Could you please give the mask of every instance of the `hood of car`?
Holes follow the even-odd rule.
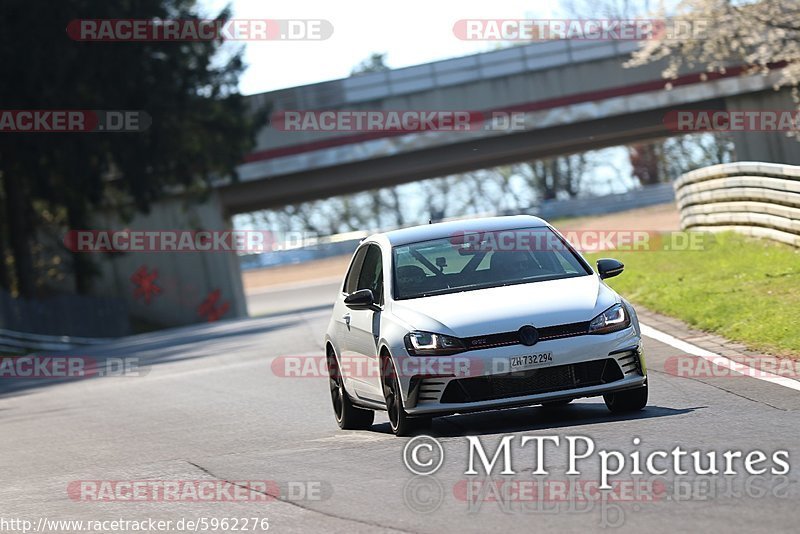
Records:
[[[617,294],[600,281],[597,276],[589,275],[579,277],[482,289],[397,301],[393,302],[391,310],[394,315],[415,330],[431,331],[459,337],[469,337],[516,330],[525,325],[543,327],[591,320],[597,315],[619,301]]]

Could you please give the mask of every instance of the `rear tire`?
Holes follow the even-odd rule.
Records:
[[[417,417],[411,417],[404,410],[400,386],[396,371],[390,356],[384,354],[382,357],[382,378],[384,394],[391,430],[397,436],[409,436],[424,428],[429,428],[433,419],[429,416]]]
[[[334,353],[329,349],[327,357],[327,363],[329,374],[329,384],[334,412],[337,423],[340,428],[344,430],[362,430],[370,428],[374,421],[374,411],[355,407],[350,399],[343,382],[343,378],[339,370],[338,362]]]
[[[627,413],[637,411],[642,409],[646,406],[648,399],[648,387],[646,383],[644,386],[634,389],[621,391],[604,395],[603,398],[608,409],[613,413]]]

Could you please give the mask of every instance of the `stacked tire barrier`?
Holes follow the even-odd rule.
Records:
[[[751,162],[738,162],[707,167],[684,174],[675,183],[676,201],[680,211],[681,225],[684,230],[720,232],[718,231],[734,231],[755,237],[766,238],[800,247],[800,166]]]

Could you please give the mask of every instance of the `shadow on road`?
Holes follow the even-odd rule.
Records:
[[[418,432],[436,437],[455,437],[467,435],[487,435],[553,429],[586,425],[665,417],[687,414],[705,407],[673,408],[651,405],[640,411],[628,414],[611,414],[603,403],[575,402],[566,406],[545,408],[538,406],[447,416],[434,419],[431,428]],[[388,422],[371,427],[374,432],[391,433]]]
[[[7,367],[8,363],[4,361],[3,373],[0,377],[0,398],[26,393],[32,390],[69,382],[100,379],[94,372],[98,369],[106,369],[117,364],[108,363],[128,359],[134,360],[142,375],[148,374],[155,365],[187,360],[193,360],[232,352],[231,342],[239,338],[242,344],[247,344],[250,337],[295,326],[303,320],[296,317],[288,317],[284,320],[264,318],[233,320],[161,330],[156,332],[125,337],[106,344],[80,348],[68,351],[39,353],[40,357],[52,356],[61,358],[80,359],[85,365],[88,376],[58,377],[51,376],[37,377],[12,376]]]

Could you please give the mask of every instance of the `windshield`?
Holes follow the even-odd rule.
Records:
[[[393,247],[394,298],[398,300],[493,287],[590,275],[591,271],[566,242],[547,227],[538,227],[486,232],[460,232],[454,236]]]

